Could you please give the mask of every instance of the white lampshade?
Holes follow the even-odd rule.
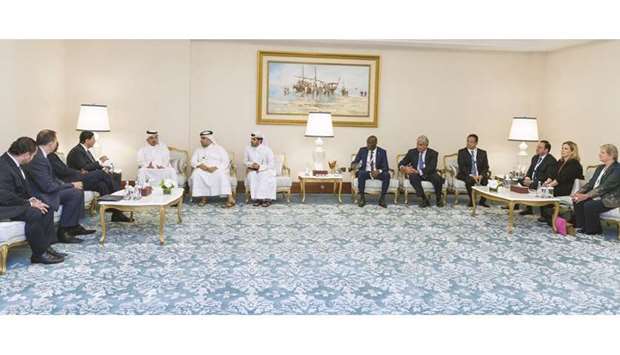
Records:
[[[331,113],[325,112],[310,112],[308,116],[306,129],[305,134],[306,137],[334,137]]]
[[[77,126],[77,130],[83,131],[86,130],[96,132],[106,132],[110,131],[110,127],[109,118],[107,110],[107,105],[85,104],[81,104],[80,111]]]
[[[539,141],[537,121],[536,117],[513,117],[512,123],[509,135],[508,140],[513,141],[518,141],[522,142],[531,141]]]

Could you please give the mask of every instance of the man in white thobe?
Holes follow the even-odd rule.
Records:
[[[199,204],[201,207],[207,203],[207,197],[214,196],[227,196],[226,208],[234,207],[235,203],[232,194],[230,175],[230,163],[229,156],[224,148],[217,144],[213,136],[213,132],[209,130],[205,130],[200,133],[201,143],[201,148],[196,149],[192,155],[191,164],[194,169],[190,178],[189,182],[192,193],[192,197],[201,197]]]
[[[245,164],[248,170],[246,187],[250,189],[251,198],[254,202],[254,206],[261,206],[266,207],[270,206],[272,201],[276,199],[276,180],[275,161],[273,153],[271,149],[263,144],[264,137],[260,132],[251,133],[251,145],[246,148],[245,153]]]
[[[159,142],[158,133],[157,131],[150,130],[146,132],[148,136],[146,140],[147,144],[138,151],[137,158],[139,167],[138,174],[138,180],[144,182],[148,181],[151,186],[159,186],[162,180],[169,179],[173,181],[177,186],[177,175],[175,170],[170,163],[170,153],[166,144]]]

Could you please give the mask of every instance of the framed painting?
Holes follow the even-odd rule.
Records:
[[[331,112],[334,126],[365,127],[378,127],[378,114],[380,63],[380,56],[258,51],[257,107],[257,124],[300,125],[305,124],[309,112]]]

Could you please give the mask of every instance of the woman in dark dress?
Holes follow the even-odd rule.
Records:
[[[561,158],[558,162],[557,166],[558,168],[553,178],[549,178],[543,184],[543,186],[554,188],[554,197],[565,196],[570,196],[576,179],[584,179],[583,174],[583,168],[580,162],[577,144],[571,141],[569,141],[562,143],[561,154]],[[542,216],[539,221],[551,224],[553,207],[547,206],[542,208]]]

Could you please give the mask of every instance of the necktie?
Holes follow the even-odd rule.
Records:
[[[419,152],[419,154],[417,168],[419,175],[423,175],[422,172],[422,171],[424,167],[423,157],[422,152]]]
[[[478,172],[477,167],[476,158],[474,154],[474,151],[471,151],[471,156],[472,164],[471,175],[476,176],[478,176]]]
[[[374,153],[376,151],[372,150],[371,152],[370,163],[371,171],[374,171],[375,170],[374,166],[375,168]]]
[[[532,174],[532,181],[536,181],[537,170],[543,159],[544,158],[540,157],[539,158]]]

